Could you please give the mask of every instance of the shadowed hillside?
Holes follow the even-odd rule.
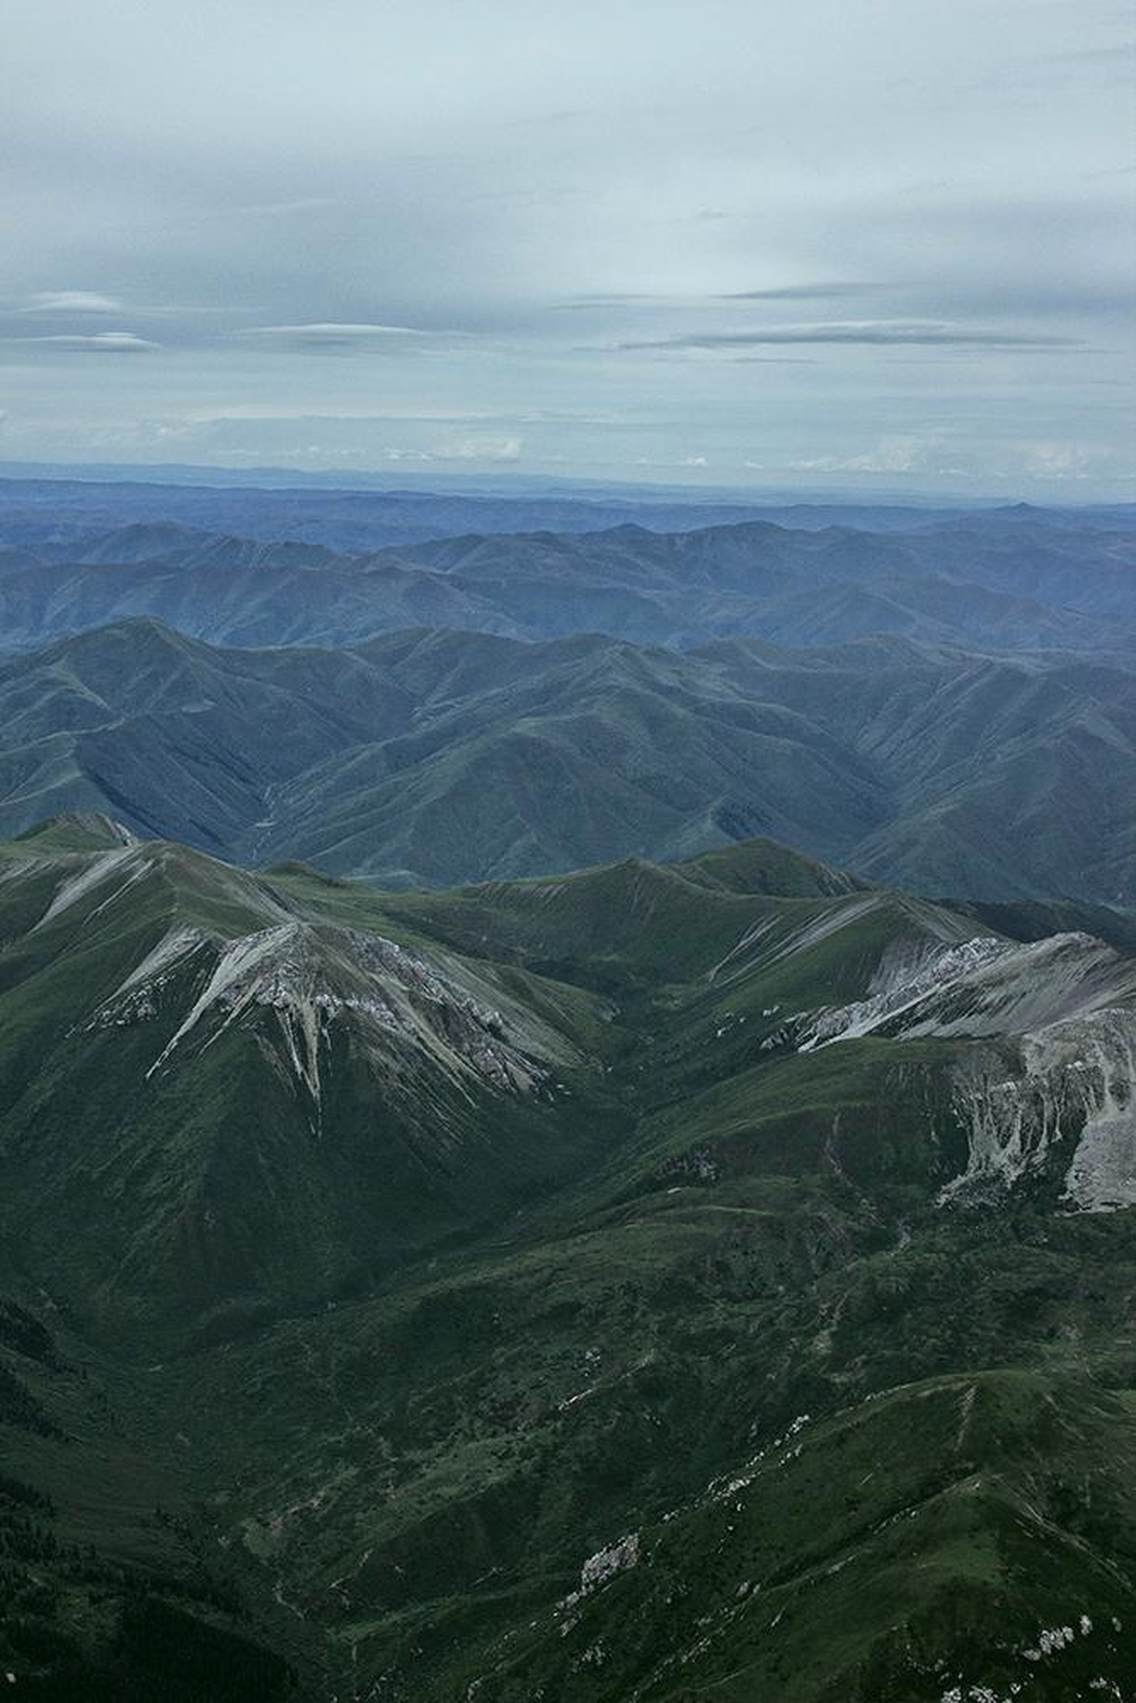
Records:
[[[990,657],[888,637],[803,652],[732,639],[683,654],[585,634],[534,644],[481,634],[419,631],[384,636],[349,650],[214,648],[148,621],[103,628],[0,663],[0,825],[17,833],[52,809],[108,811],[139,834],[181,839],[210,852],[256,864],[297,856],[331,873],[362,876],[387,888],[563,871],[628,855],[671,860],[764,834],[875,879],[987,901],[1072,898],[1123,907],[1136,902],[1136,674],[1125,660],[1056,652]]]

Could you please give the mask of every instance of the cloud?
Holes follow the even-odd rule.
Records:
[[[419,329],[411,327],[373,323],[314,322],[305,324],[258,327],[251,328],[248,335],[289,337],[294,336],[349,338],[384,336],[423,335]]]
[[[645,307],[687,307],[710,306],[726,302],[794,301],[827,300],[860,296],[890,289],[895,286],[856,282],[835,281],[726,292],[661,294],[631,293],[586,295],[551,304],[554,311],[596,311],[607,308],[630,309]],[[728,215],[714,213],[701,213],[691,216],[695,221],[716,221]]]
[[[312,322],[303,324],[277,325],[251,328],[239,335],[278,341],[292,347],[342,349],[379,347],[390,341],[461,335],[453,332],[441,333],[413,326],[373,323]]]
[[[113,354],[130,354],[151,352],[159,349],[161,345],[128,332],[111,331],[92,334],[66,334],[6,339],[9,345],[50,347],[78,352]]]
[[[439,463],[458,461],[471,462],[513,463],[520,459],[523,442],[519,437],[501,438],[472,437],[448,442],[426,449],[407,447],[387,447],[383,452],[385,460],[392,462]]]
[[[439,461],[488,461],[498,463],[513,463],[520,459],[524,441],[518,437],[494,438],[471,437],[451,442],[438,447],[430,452],[430,458]]]
[[[329,196],[310,196],[269,202],[252,202],[219,212],[217,216],[229,218],[244,218],[250,216],[276,217],[327,209],[339,205],[337,198]]]
[[[1044,64],[1065,66],[1072,65],[1101,66],[1110,67],[1123,65],[1136,59],[1136,41],[1127,41],[1100,48],[1074,51],[1039,60],[1023,61],[1027,66]]]
[[[91,314],[115,313],[122,311],[122,303],[115,298],[96,292],[81,290],[36,292],[22,311],[29,313],[44,313],[59,314],[68,313]]]
[[[855,461],[889,435],[948,433],[946,451],[908,477],[939,481],[965,441],[974,485],[1027,476],[1020,440],[1117,448],[1089,471],[1104,492],[1125,449],[1121,357],[1132,323],[1120,302],[1131,272],[1125,208],[1131,161],[1117,45],[1132,33],[1117,0],[1024,0],[765,8],[746,0],[651,8],[587,0],[570,15],[549,0],[401,6],[350,0],[323,9],[283,0],[210,8],[210,31],[190,30],[184,0],[80,6],[15,6],[4,38],[5,162],[0,202],[19,243],[6,258],[0,357],[21,453],[43,460],[101,454],[116,441],[137,458],[174,459],[186,441],[154,437],[154,422],[203,417],[191,442],[203,462],[357,459],[383,467],[385,447],[439,458],[417,474],[536,474],[557,460],[579,479],[618,478],[642,457],[675,483],[709,479],[681,462],[693,447],[723,479],[750,455],[773,473],[808,455]],[[39,334],[103,332],[118,340],[16,344]],[[149,359],[89,360],[84,353],[136,355],[151,337],[165,347]]]
[[[309,404],[272,402],[227,403],[223,408],[195,410],[187,419],[194,427],[244,422],[295,423],[306,422],[347,422],[359,424],[407,422],[440,424],[497,423],[517,417],[480,409],[424,408],[412,405],[404,408],[376,409],[373,403],[330,409]],[[526,415],[522,418],[535,420],[537,415]]]
[[[724,301],[743,301],[816,300],[858,296],[878,290],[880,286],[859,282],[822,282],[729,293],[721,295],[713,299]]]
[[[1092,452],[1084,446],[1067,442],[1038,442],[1029,446],[1028,459],[1032,470],[1052,477],[1067,478],[1082,478],[1090,468],[1094,458]]]
[[[926,467],[928,451],[932,446],[912,437],[892,437],[882,441],[873,449],[849,456],[824,456],[798,460],[792,465],[798,471],[835,473],[909,473]]]
[[[607,309],[631,309],[639,307],[665,305],[685,299],[645,293],[620,293],[587,295],[569,300],[550,303],[551,310],[556,312],[569,311],[597,311]]]
[[[816,344],[823,345],[979,347],[994,348],[1070,348],[1079,346],[1079,340],[1056,336],[971,329],[944,322],[928,321],[864,320],[774,326],[735,332],[693,333],[655,340],[627,341],[613,346],[622,351],[713,350],[777,345]]]

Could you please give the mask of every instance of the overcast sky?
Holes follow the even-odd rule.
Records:
[[[0,457],[485,474],[489,471],[727,485],[814,485],[1130,497],[1136,111],[1132,9],[1095,0],[556,0],[6,0],[1,61]]]

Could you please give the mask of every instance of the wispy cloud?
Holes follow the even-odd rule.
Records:
[[[877,291],[880,286],[864,282],[820,282],[727,293],[712,299],[723,301],[765,301],[821,300],[859,296]]]
[[[27,313],[65,314],[100,314],[121,312],[123,305],[118,299],[98,292],[83,290],[62,290],[58,291],[35,292],[21,310]]]
[[[498,438],[471,437],[438,444],[430,448],[388,446],[383,453],[385,461],[430,464],[453,462],[508,464],[520,461],[524,441],[518,437]]]
[[[1078,347],[1078,340],[1063,337],[968,328],[947,322],[883,320],[865,320],[786,325],[713,333],[690,333],[666,338],[625,341],[613,346],[622,351],[726,350],[771,345],[828,345],[979,347],[998,349]]]
[[[926,467],[929,452],[938,446],[910,437],[892,437],[883,440],[873,448],[848,456],[826,456],[803,458],[793,463],[795,470],[813,473],[907,473]]]
[[[336,197],[324,196],[309,196],[276,201],[247,203],[231,209],[225,209],[223,216],[232,218],[289,216],[332,208],[340,204]]]
[[[483,461],[497,463],[513,463],[520,459],[524,440],[518,437],[487,438],[470,437],[439,445],[430,452],[430,459],[438,461]]]
[[[105,296],[97,290],[37,290],[22,307],[21,313],[123,313],[123,305],[117,296]]]
[[[51,347],[83,353],[133,354],[157,351],[162,345],[128,332],[108,331],[91,334],[60,334],[33,337],[11,338],[5,340],[10,346],[27,347]]]
[[[1096,49],[1084,49],[1050,57],[1049,59],[1035,62],[1063,65],[1100,65],[1109,66],[1129,64],[1136,60],[1136,42],[1131,40]]]
[[[379,410],[370,405],[325,407],[317,405],[274,402],[227,403],[223,408],[197,410],[185,418],[193,425],[259,421],[268,422],[325,423],[329,421],[386,424],[401,422],[445,424],[489,423],[517,419],[516,415],[504,415],[488,410],[409,407]]]
[[[1131,337],[1126,205],[1132,178],[1124,88],[1132,14],[1120,0],[970,0],[960,10],[927,0],[861,7],[657,6],[586,4],[570,28],[561,7],[496,0],[477,6],[276,5],[212,7],[209,33],[185,31],[185,0],[80,7],[9,6],[3,207],[20,240],[5,257],[0,316],[8,449],[32,459],[186,459],[178,421],[193,415],[195,458],[214,463],[385,465],[388,444],[419,473],[540,473],[558,463],[580,478],[620,477],[640,461],[677,483],[740,476],[746,455],[781,477],[801,457],[896,459],[905,452],[882,439],[957,434],[904,477],[943,483],[965,442],[972,485],[1026,476],[1019,439],[1115,447],[1089,471],[1104,491],[1128,448],[1121,382]],[[710,470],[682,469],[688,454],[705,454]],[[275,19],[268,63],[261,23]]]
[[[288,336],[337,337],[354,338],[372,336],[398,336],[423,334],[419,329],[405,326],[373,323],[313,322],[303,324],[266,326],[250,328],[249,335]]]
[[[238,335],[282,343],[292,347],[348,349],[362,349],[380,347],[391,342],[460,336],[464,334],[448,331],[442,332],[420,327],[375,323],[314,322],[301,324],[276,325],[250,328]]]
[[[685,298],[642,293],[614,293],[606,294],[587,295],[550,304],[552,311],[595,311],[612,308],[621,309],[672,304],[680,302]]]
[[[749,290],[700,294],[661,294],[631,293],[587,295],[552,304],[555,311],[576,311],[662,307],[688,308],[715,307],[727,302],[793,301],[828,300],[857,297],[886,290],[895,286],[849,281],[833,281],[780,286]],[[699,213],[698,219],[716,219],[725,215]]]

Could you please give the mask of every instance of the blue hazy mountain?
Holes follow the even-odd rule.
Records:
[[[348,648],[211,646],[147,619],[104,626],[0,662],[0,830],[19,833],[50,812],[108,811],[140,834],[180,839],[216,855],[259,864],[297,856],[332,874],[364,877],[383,886],[435,885],[545,873],[629,855],[669,860],[764,833],[876,879],[973,899],[1075,898],[1122,906],[1136,901],[1136,666],[1130,657],[1055,650],[984,655],[889,635],[815,649],[780,649],[752,639],[720,640],[685,653],[588,634],[535,642],[455,630],[391,633]]]

